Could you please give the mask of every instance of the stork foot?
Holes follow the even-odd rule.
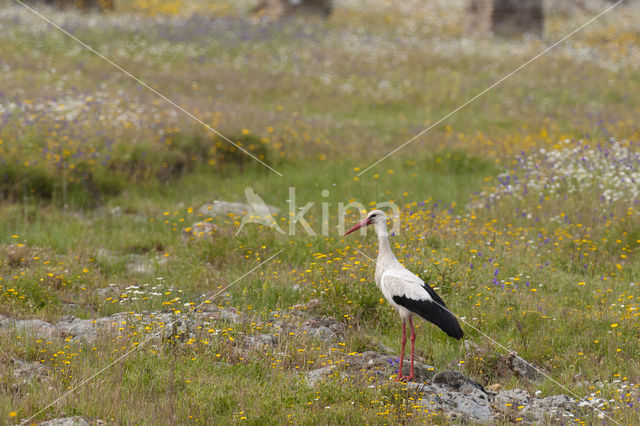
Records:
[[[405,376],[399,375],[398,375],[395,380],[397,382],[409,382],[415,379],[414,375]]]

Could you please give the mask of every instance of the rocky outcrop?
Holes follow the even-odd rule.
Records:
[[[494,414],[491,405],[490,394],[480,385],[457,371],[448,370],[436,374],[430,383],[412,383],[407,386],[421,394],[420,404],[431,409],[441,410],[455,417],[462,417],[469,420],[478,421],[487,421],[493,418]]]
[[[385,381],[398,373],[399,363],[399,357],[392,355],[371,351],[367,351],[360,354],[349,356],[345,361],[350,371],[370,373],[374,373]],[[436,372],[434,367],[415,359],[414,364],[414,373],[415,381],[425,381],[431,378]],[[410,371],[410,358],[405,358],[403,365],[403,375],[408,376]]]
[[[67,315],[52,323],[37,319],[15,319],[0,315],[0,329],[13,329],[21,333],[38,337],[50,339],[57,338],[69,338],[77,341],[90,342],[95,340],[99,335],[114,332],[119,332],[135,323],[137,327],[144,325],[163,324],[159,338],[166,339],[168,334],[179,335],[183,338],[188,337],[193,337],[199,323],[203,321],[223,321],[233,323],[246,322],[247,316],[231,308],[220,308],[212,304],[203,304],[201,308],[192,313],[176,314],[169,312],[145,312],[138,314],[133,314],[125,312],[95,319],[83,319]],[[172,327],[163,327],[169,323]]]
[[[535,399],[531,400],[530,404],[525,405],[522,410],[522,414],[525,419],[535,422],[546,420],[555,420],[562,421],[566,419],[571,419],[577,416],[573,413],[578,411],[578,406],[574,399],[562,394],[559,394],[540,399]]]
[[[39,319],[15,319],[4,316],[0,314],[0,328],[14,328],[18,333],[31,334],[39,336],[49,337],[55,335],[55,327],[49,323]]]
[[[532,397],[527,390],[519,389],[510,389],[496,393],[485,390],[482,386],[457,371],[444,371],[436,374],[430,382],[424,383],[407,383],[408,388],[418,393],[420,404],[434,411],[440,411],[449,417],[462,419],[467,421],[490,422],[510,419],[516,417],[531,423],[566,421],[586,412],[577,401],[565,395],[555,395],[540,399]]]
[[[21,360],[16,358],[11,359],[11,364],[14,382],[14,387],[26,384],[34,380],[41,382],[47,380],[49,377],[50,371],[48,367],[38,362],[33,362]]]
[[[39,422],[39,426],[93,426],[104,425],[107,423],[101,420],[91,420],[87,418],[79,416],[75,416],[73,417],[59,418],[53,419],[40,423]]]
[[[521,406],[529,405],[532,397],[528,391],[521,389],[510,389],[508,390],[500,391],[495,397],[493,402],[496,409],[502,412],[509,412],[511,408],[516,409]]]
[[[307,381],[310,386],[315,386],[316,383],[324,381],[328,377],[334,376],[337,374],[342,377],[357,377],[365,375],[371,377],[375,377],[379,383],[386,382],[393,376],[397,374],[399,360],[397,356],[371,351],[364,351],[366,352],[349,354],[335,364],[309,371],[305,373]],[[415,361],[414,366],[415,381],[425,381],[432,377],[435,373],[435,368],[419,361]],[[409,359],[405,359],[403,370],[403,374],[409,375]]]
[[[412,402],[427,409],[464,422],[482,422],[486,423],[512,421],[517,418],[529,423],[549,423],[566,422],[591,413],[606,401],[588,398],[578,401],[565,395],[554,395],[540,398],[523,389],[502,389],[494,384],[489,390],[460,372],[451,370],[436,372],[434,367],[416,359],[414,367],[415,380],[405,386],[414,394]],[[149,336],[157,342],[171,342],[198,339],[203,329],[215,328],[215,323],[247,324],[253,320],[247,315],[230,307],[223,308],[212,303],[203,303],[198,309],[181,314],[170,312],[120,313],[92,320],[66,316],[62,317],[56,322],[48,322],[36,319],[21,320],[0,316],[0,329],[11,328],[22,333],[41,337],[85,341],[91,341],[106,333],[127,334],[130,330],[150,329]],[[306,317],[295,313],[301,311],[291,309],[283,321],[280,309],[272,313],[275,320],[269,323],[270,333],[264,327],[262,334],[239,334],[232,344],[234,352],[246,360],[253,352],[274,351],[292,334],[322,340],[333,346],[335,341],[343,341],[347,336],[348,326],[331,317]],[[329,359],[321,367],[301,373],[307,384],[313,387],[333,378],[348,379],[358,383],[386,383],[397,374],[399,359],[391,350],[379,349],[379,351],[354,352]],[[50,374],[48,368],[38,363],[13,359],[11,369],[16,386],[35,380],[47,380]],[[527,380],[536,380],[540,375],[539,369],[515,354],[502,358],[502,364],[509,367],[517,376]],[[53,424],[85,424],[86,418],[55,419],[55,421],[75,421],[81,423],[48,423]],[[465,341],[465,348],[471,352],[482,350],[477,345]],[[403,374],[409,375],[409,359],[405,359]]]

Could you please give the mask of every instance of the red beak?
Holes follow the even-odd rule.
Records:
[[[365,226],[368,226],[371,222],[371,220],[367,218],[365,218],[359,222],[352,228],[346,232],[343,236],[345,236],[356,231],[357,230]]]

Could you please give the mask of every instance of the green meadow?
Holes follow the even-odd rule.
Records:
[[[128,76],[17,3],[2,0],[0,12],[0,318],[39,319],[53,324],[71,317],[93,320],[120,313],[125,320],[89,340],[0,326],[0,425],[79,415],[116,424],[250,423],[359,424],[447,423],[456,420],[416,402],[421,398],[405,384],[348,369],[349,358],[367,351],[400,352],[401,322],[373,281],[378,243],[372,231],[342,238],[340,224],[350,227],[366,213],[352,207],[343,218],[339,206],[357,202],[368,209],[385,202],[398,206],[398,231],[390,240],[398,260],[436,288],[476,349],[450,338],[428,322],[419,321],[416,357],[439,371],[453,368],[485,386],[523,389],[541,396],[564,394],[583,401],[600,401],[573,421],[588,423],[637,423],[640,394],[640,260],[640,25],[640,8],[634,3],[617,7],[380,162],[375,163],[597,14],[590,10],[570,15],[549,13],[543,38],[505,39],[464,34],[464,1],[395,2],[340,1],[329,20],[302,17],[273,23],[249,17],[250,2],[132,1],[109,13],[85,13],[35,6],[43,15],[132,75]],[[261,224],[244,223],[242,211],[211,215],[201,207],[216,200],[245,203],[247,186],[278,211],[274,216],[283,233]],[[549,377],[531,382],[504,369],[505,346],[539,368]],[[345,328],[335,339],[325,339],[298,331],[307,319],[332,317]],[[175,328],[203,310],[240,313],[243,322],[222,316],[186,331]],[[16,359],[43,365],[45,376],[22,381],[15,379]],[[307,372],[335,365],[327,380],[310,386]],[[272,345],[252,346],[240,342],[259,335],[275,336]],[[517,407],[494,421],[506,424],[521,420]],[[303,217],[313,233],[293,219],[307,203],[313,203]],[[177,104],[180,110],[138,83],[133,76]],[[234,146],[202,123],[235,142]]]

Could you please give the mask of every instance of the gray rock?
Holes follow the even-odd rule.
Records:
[[[118,288],[117,284],[109,284],[109,286],[98,289],[97,292],[100,296],[105,297],[111,297],[118,296],[122,294],[122,290]]]
[[[332,365],[317,369],[309,371],[310,372],[305,373],[306,379],[309,386],[313,387],[319,382],[323,382],[332,372],[336,367]]]
[[[128,273],[133,274],[149,274],[153,273],[155,268],[151,261],[142,256],[136,255],[132,255],[131,260],[127,263],[126,268]]]
[[[542,421],[548,419],[552,419],[561,420],[565,417],[574,417],[571,411],[575,411],[578,407],[577,403],[571,398],[565,395],[564,394],[550,396],[542,399],[532,401],[531,404],[525,406],[522,410],[523,415],[535,421]]]
[[[184,242],[210,238],[212,237],[217,228],[215,225],[209,222],[201,221],[194,223],[189,227],[182,229],[182,238]]]
[[[432,378],[436,372],[434,367],[420,361],[414,360],[414,381],[419,382],[424,382]],[[410,373],[410,358],[405,358],[403,362],[403,376],[407,377]],[[394,364],[392,368],[392,374],[397,374],[397,369]]]
[[[20,332],[27,334],[31,334],[48,338],[53,337],[56,333],[55,327],[51,324],[42,320],[36,319],[30,319],[22,320],[4,317],[0,319],[0,328],[13,328]]]
[[[385,345],[381,343],[378,343],[376,346],[376,350],[381,353],[385,354],[389,354],[394,353],[394,350],[388,346]]]
[[[505,363],[515,374],[528,380],[534,381],[542,378],[541,369],[533,365],[514,353],[510,353],[505,359]]]
[[[191,319],[184,317],[177,318],[174,318],[164,321],[167,325],[162,331],[161,340],[171,343],[179,342],[183,342],[196,337],[195,330],[195,324]]]
[[[39,426],[91,426],[92,422],[85,418],[80,416],[73,416],[75,417],[70,417],[53,419],[40,423]],[[102,424],[102,422],[97,423],[92,424]]]
[[[432,379],[432,383],[421,384],[417,383],[409,383],[406,387],[419,393],[421,397],[420,404],[431,410],[440,410],[452,416],[474,421],[490,421],[494,415],[491,405],[490,396],[482,386],[457,371],[448,370],[435,374]]]
[[[24,361],[13,357],[11,361],[12,366],[14,379],[15,379],[17,384],[25,384],[33,380],[43,381],[48,378],[50,371],[46,366],[38,362],[34,362]]]
[[[346,330],[346,326],[336,320],[332,317],[314,317],[304,322],[301,326],[299,330],[300,331],[314,337],[327,341],[335,340],[343,337]]]
[[[327,327],[325,326],[321,326],[314,330],[312,334],[315,337],[325,341],[334,340],[337,338],[337,334]]]
[[[493,401],[494,407],[499,411],[504,413],[516,409],[520,406],[524,406],[530,403],[531,399],[531,395],[528,391],[521,389],[510,389],[508,390],[500,391],[495,397]]]
[[[119,258],[109,250],[104,248],[100,248],[95,252],[95,257],[99,263],[106,264],[113,264],[117,262],[118,262]]]
[[[230,322],[236,324],[243,323],[248,321],[247,315],[235,309],[227,307],[219,308],[216,304],[212,303],[204,304],[198,309],[201,311],[210,314],[207,318],[218,320],[222,320]]]
[[[76,318],[69,319],[66,319],[57,323],[55,327],[58,333],[64,337],[70,336],[87,342],[92,341],[97,337],[97,334],[95,322],[91,320]]]
[[[253,335],[245,336],[242,340],[242,346],[248,349],[257,350],[262,348],[275,346],[278,342],[278,338],[274,335],[266,334],[260,334],[258,335]]]
[[[386,381],[392,375],[397,374],[399,365],[399,357],[385,354],[373,351],[367,351],[360,354],[352,355],[348,358],[346,363],[349,370],[369,373],[373,372],[377,374],[382,380]],[[431,378],[435,373],[434,367],[415,359],[414,364],[414,381],[419,382],[423,382]],[[410,359],[405,358],[403,365],[403,375],[408,376],[410,371]]]
[[[396,363],[397,365],[397,357],[390,355],[380,353],[373,351],[366,351],[359,355],[365,365],[370,366],[381,367],[387,367]]]
[[[419,402],[422,405],[431,410],[441,410],[451,415],[456,416],[475,421],[490,421],[493,417],[493,412],[489,401],[486,394],[474,387],[474,391],[470,393],[464,393],[451,390],[447,385],[433,384],[416,384],[412,383],[407,386],[420,393],[422,397]]]
[[[353,371],[374,372],[378,372],[386,381],[390,375],[394,374],[394,363],[398,359],[390,355],[387,355],[372,351],[367,351],[360,354],[350,355],[344,365]],[[397,371],[397,362],[395,365],[395,371]]]
[[[453,371],[446,371],[436,374],[430,384],[411,383],[407,384],[407,388],[421,394],[420,404],[431,410],[440,410],[454,417],[460,417],[465,420],[486,422],[493,421],[497,415],[504,414],[514,411],[527,422],[540,423],[551,421],[562,421],[569,418],[575,418],[574,412],[578,409],[578,404],[572,399],[564,395],[556,395],[541,399],[535,399],[526,390],[520,389],[505,390],[495,394],[486,392],[482,386],[460,373]]]
[[[490,404],[486,399],[479,398],[477,395],[466,395],[453,393],[449,402],[451,406],[451,411],[462,416],[483,421],[487,421],[492,418],[493,414]]]
[[[457,371],[451,370],[445,370],[434,375],[432,379],[433,383],[446,386],[457,392],[460,392],[466,394],[477,394],[479,398],[488,399],[488,394],[484,387]]]
[[[70,337],[84,341],[93,341],[97,336],[99,330],[109,331],[117,326],[129,316],[125,313],[119,313],[108,317],[104,317],[93,320],[89,320],[77,318],[70,315],[63,316],[55,325],[38,319],[21,320],[9,318],[0,318],[0,328],[13,328],[18,332],[46,338],[48,339],[64,337]]]

